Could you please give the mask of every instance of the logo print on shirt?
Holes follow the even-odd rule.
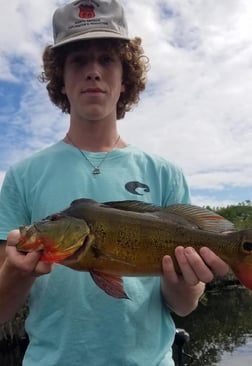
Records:
[[[138,192],[137,189],[143,189],[144,192],[150,192],[150,190],[149,186],[143,183],[137,182],[138,181],[133,181],[125,184],[125,187],[127,191],[131,193],[136,195],[140,195],[143,196],[143,194]]]

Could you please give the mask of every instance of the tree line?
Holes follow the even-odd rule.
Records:
[[[235,205],[229,205],[225,207],[213,207],[207,206],[206,208],[215,212],[224,217],[228,220],[232,222],[234,225],[236,230],[241,230],[245,229],[252,228],[252,201],[250,200],[246,200],[242,202]]]

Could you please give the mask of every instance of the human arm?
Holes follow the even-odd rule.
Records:
[[[24,304],[28,296],[30,290],[37,276],[48,273],[52,270],[53,266],[47,263],[43,263],[39,261],[40,257],[40,253],[33,252],[26,255],[17,251],[16,246],[20,235],[18,230],[12,230],[8,236],[7,243],[0,244],[0,260],[2,264],[0,270],[0,324],[12,318],[15,314]]]
[[[175,253],[176,259],[180,268],[181,274],[176,273],[172,258],[166,255],[163,259],[163,275],[161,279],[161,290],[167,305],[170,309],[178,315],[183,316],[187,315],[197,308],[198,302],[204,291],[205,287],[205,283],[208,283],[212,281],[214,277],[214,273],[222,276],[226,274],[229,269],[228,265],[217,256],[208,248],[202,247],[198,254],[192,247],[184,248],[180,246],[176,248]]]
[[[192,312],[197,306],[200,298],[204,292],[205,288],[205,284],[211,282],[216,274],[222,276],[226,274],[229,270],[228,266],[222,259],[217,256],[208,248],[202,247],[198,253],[191,247],[184,248],[179,245],[175,250],[176,261],[180,271],[180,274],[177,273],[172,258],[168,256],[163,257],[163,275],[161,278],[161,290],[165,301],[169,308],[177,314],[181,316],[185,316]],[[172,180],[164,187],[168,187],[168,191],[165,196],[166,198],[162,205],[165,207],[174,204],[191,204],[189,188],[183,173],[180,169],[176,169],[170,173]]]

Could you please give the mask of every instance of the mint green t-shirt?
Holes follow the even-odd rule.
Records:
[[[129,366],[173,366],[171,346],[174,340],[175,327],[168,308],[163,303],[160,291],[160,277],[123,277],[124,287],[130,300],[116,299],[108,295],[95,285],[89,273],[75,271],[57,264],[52,273],[37,278],[31,290],[29,307],[30,312],[26,322],[26,330],[29,336],[30,342],[23,361],[24,366]],[[188,187],[181,169],[159,157],[147,154],[132,146],[110,152],[106,157],[100,168],[102,174],[93,176],[92,167],[76,148],[61,141],[54,145],[11,167],[7,173],[2,188],[0,198],[0,239],[5,239],[9,231],[33,222],[65,208],[74,200],[80,198],[91,198],[100,202],[135,199],[163,206],[178,203],[186,203],[190,201]],[[103,158],[105,153],[85,153],[96,167]]]

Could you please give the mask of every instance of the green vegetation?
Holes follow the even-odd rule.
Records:
[[[252,202],[251,200],[247,200],[237,205],[232,205],[225,207],[218,207],[214,208],[207,206],[206,208],[210,209],[210,210],[214,211],[224,217],[235,225],[236,230],[241,230],[249,228],[252,228]]]

